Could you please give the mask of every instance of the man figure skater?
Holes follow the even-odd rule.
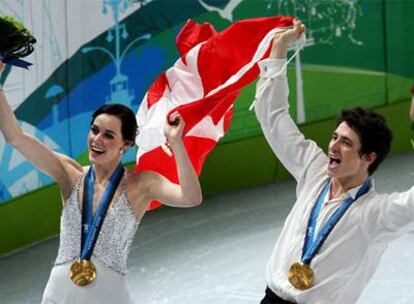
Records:
[[[389,242],[404,233],[414,221],[414,187],[403,193],[379,194],[375,191],[372,175],[390,150],[392,135],[382,116],[372,111],[359,108],[343,111],[339,117],[326,154],[312,141],[304,138],[289,115],[288,88],[285,65],[288,46],[297,40],[305,32],[305,26],[296,20],[293,29],[289,29],[275,37],[270,58],[260,62],[261,75],[257,88],[256,114],[268,142],[277,157],[297,181],[296,195],[297,199],[283,227],[267,266],[266,275],[267,289],[262,304],[286,303],[311,304],[347,304],[356,303],[363,289],[374,273]]]

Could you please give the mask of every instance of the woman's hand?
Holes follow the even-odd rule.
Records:
[[[182,136],[185,123],[182,117],[178,112],[174,112],[170,117],[169,121],[167,123],[164,127],[164,134],[167,140],[166,144],[162,145],[162,148],[167,155],[172,156],[171,149],[170,151],[169,147],[175,148],[174,147],[179,144],[182,143]]]
[[[1,75],[5,68],[5,64],[0,60],[0,75]]]

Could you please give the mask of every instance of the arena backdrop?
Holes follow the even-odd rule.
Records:
[[[87,160],[86,140],[91,114],[99,105],[116,102],[125,104],[136,111],[147,89],[159,73],[171,66],[179,56],[174,44],[175,37],[186,20],[190,18],[198,22],[211,22],[217,30],[222,30],[236,20],[253,17],[280,15],[298,16],[307,26],[307,42],[305,48],[290,66],[291,90],[291,111],[298,124],[311,123],[333,117],[341,108],[359,105],[374,107],[395,103],[408,98],[414,74],[414,22],[412,18],[414,11],[414,1],[346,0],[152,0],[92,0],[82,1],[60,0],[0,0],[0,15],[13,15],[25,24],[38,40],[35,51],[27,60],[35,63],[29,71],[9,67],[0,79],[22,128],[56,151],[64,153],[85,164]],[[52,180],[34,168],[0,136],[0,204],[51,184]],[[229,132],[222,141],[229,142],[260,135],[261,131],[253,113],[248,110],[253,98],[255,88],[253,84],[243,90],[235,105],[235,115]],[[124,162],[134,162],[136,151],[131,150],[124,157]]]

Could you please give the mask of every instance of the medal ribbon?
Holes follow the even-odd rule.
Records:
[[[301,259],[302,263],[309,265],[312,260],[317,253],[332,230],[348,209],[358,198],[368,192],[371,185],[371,180],[367,179],[359,189],[354,199],[350,197],[343,201],[339,208],[334,212],[328,220],[321,228],[318,234],[315,237],[315,231],[316,225],[324,199],[329,189],[330,180],[328,179],[325,184],[312,210],[309,220]]]
[[[82,218],[81,252],[80,259],[89,260],[94,248],[105,217],[109,206],[124,173],[124,168],[120,162],[119,165],[111,176],[102,196],[96,211],[95,217],[93,217],[93,204],[95,173],[91,165],[90,169],[85,177],[83,195]]]

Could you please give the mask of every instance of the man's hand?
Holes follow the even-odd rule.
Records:
[[[296,19],[294,22],[293,28],[285,30],[284,32],[280,32],[276,34],[273,41],[272,50],[269,58],[278,59],[286,58],[289,46],[297,41],[305,31],[305,27],[300,20]]]

